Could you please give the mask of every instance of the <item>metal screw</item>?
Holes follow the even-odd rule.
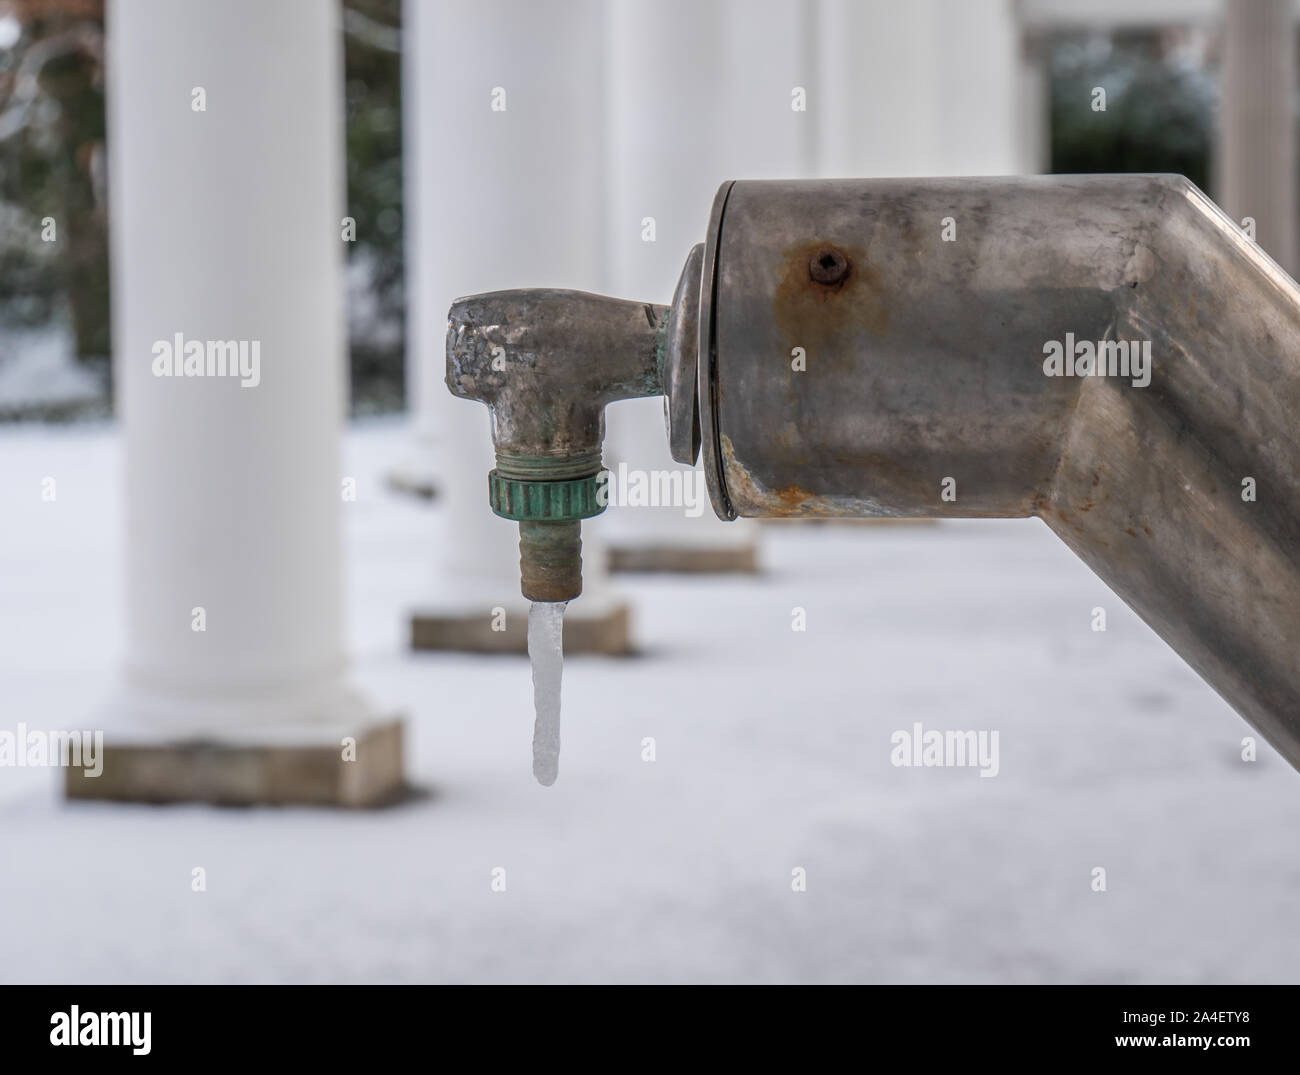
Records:
[[[812,280],[823,285],[832,285],[840,283],[848,275],[849,265],[847,258],[837,249],[826,247],[815,252],[809,260],[809,272]]]

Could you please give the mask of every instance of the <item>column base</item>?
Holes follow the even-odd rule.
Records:
[[[133,738],[104,739],[102,774],[93,778],[77,767],[64,770],[66,799],[159,803],[201,802],[222,805],[315,805],[354,808],[376,807],[399,801],[408,793],[403,771],[403,723],[398,718],[386,718],[353,726],[277,728],[272,739],[249,731],[244,742],[237,731],[222,741]],[[355,749],[344,760],[344,736],[355,739]]]
[[[438,497],[439,461],[441,457],[439,434],[429,428],[430,420],[416,414],[408,431],[406,444],[402,456],[392,464],[386,475],[386,485],[393,491],[429,500]]]
[[[434,500],[438,495],[438,487],[432,471],[408,466],[398,466],[389,471],[387,475],[387,486],[392,491],[426,500]]]
[[[493,630],[494,617],[488,609],[474,612],[432,610],[416,612],[411,618],[411,645],[413,650],[435,650],[495,654],[527,654],[527,608],[520,607],[507,610],[501,630]],[[565,654],[600,654],[610,656],[627,656],[633,653],[630,624],[630,607],[622,601],[584,608],[583,599],[579,598],[568,606],[564,617],[563,640]]]
[[[608,551],[610,572],[635,573],[734,574],[756,574],[758,570],[757,546],[752,544],[732,546],[693,546],[671,543],[654,543],[638,544],[610,544]]]

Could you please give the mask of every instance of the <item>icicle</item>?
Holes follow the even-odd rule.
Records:
[[[560,708],[563,661],[563,617],[568,602],[552,603],[534,602],[530,607],[528,629],[528,651],[532,665],[535,717],[533,745],[533,774],[541,785],[550,787],[557,779],[560,744]]]

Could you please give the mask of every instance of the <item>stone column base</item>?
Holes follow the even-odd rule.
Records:
[[[494,618],[490,612],[455,612],[427,611],[414,613],[411,622],[411,645],[414,650],[437,650],[482,653],[527,654],[527,608],[507,609],[502,630],[493,630]],[[585,609],[581,597],[567,607],[564,619],[563,640],[565,654],[600,654],[612,656],[626,656],[632,653],[629,606],[623,601]]]
[[[431,501],[439,495],[438,482],[438,463],[441,453],[436,436],[426,429],[411,430],[407,447],[402,457],[389,467],[385,476],[388,488],[393,491]]]
[[[418,470],[413,468],[397,467],[387,473],[387,484],[389,489],[395,492],[416,497],[425,500],[434,500],[438,494],[438,487],[432,472]]]
[[[611,544],[608,550],[610,571],[636,573],[731,574],[756,574],[758,570],[757,546],[751,544],[732,546],[686,546],[678,544]]]
[[[173,742],[104,738],[102,774],[92,778],[79,768],[65,768],[65,797],[70,800],[102,800],[158,803],[199,802],[226,805],[317,805],[358,808],[386,805],[404,797],[407,791],[403,771],[403,725],[401,719],[384,719],[338,735],[318,729],[303,729],[300,736],[289,729],[278,729],[270,741],[250,731],[248,742],[178,741]],[[344,761],[344,735],[355,739],[355,757]]]

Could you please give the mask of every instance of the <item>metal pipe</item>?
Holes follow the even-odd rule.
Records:
[[[711,310],[701,336],[701,424],[715,510],[722,516],[1040,517],[1130,606],[1295,766],[1300,767],[1300,416],[1300,288],[1189,181],[1172,175],[736,183],[720,190],[705,259]],[[1079,353],[1095,355],[1090,375],[1054,375],[1057,346]],[[1118,370],[1121,342],[1138,349],[1125,370]],[[803,348],[805,371],[790,356]]]
[[[671,309],[557,292],[506,292],[460,300],[453,309],[448,348],[449,385],[493,409],[499,459],[543,446],[563,485],[574,484],[568,454],[598,467],[603,404],[624,396],[666,393],[673,456],[692,464],[699,445],[718,516],[1040,517],[1212,686],[1297,768],[1300,763],[1300,453],[1292,419],[1300,412],[1300,288],[1193,185],[1174,175],[972,179],[772,181],[725,183],[715,200],[706,243],[692,252]],[[501,377],[485,362],[493,341],[505,345],[511,376]],[[564,348],[582,360],[538,359]]]

